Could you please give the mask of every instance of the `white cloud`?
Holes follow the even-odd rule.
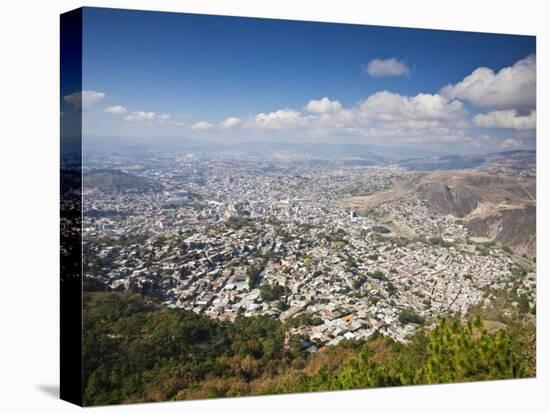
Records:
[[[336,100],[337,101],[331,101],[328,97],[324,97],[319,100],[310,100],[306,106],[306,110],[313,113],[323,113],[336,112],[341,110],[342,106],[340,102]]]
[[[252,125],[260,128],[273,129],[291,128],[303,124],[305,121],[300,112],[290,109],[283,109],[269,113],[258,113],[253,119]]]
[[[207,130],[213,128],[213,125],[207,122],[203,121],[195,123],[191,127],[191,129],[196,130]]]
[[[228,117],[228,118],[221,122],[220,125],[221,127],[229,129],[230,128],[237,126],[242,123],[241,119],[240,119],[236,117]]]
[[[217,124],[212,124],[203,121],[192,125],[191,130],[204,130],[217,129],[221,131],[238,125],[245,129],[253,130],[260,140],[262,136],[271,139],[298,139],[304,142],[321,139],[335,141],[340,139],[368,142],[375,144],[406,145],[428,145],[459,146],[466,148],[494,148],[503,142],[491,137],[491,130],[481,135],[472,126],[487,126],[488,128],[509,127],[526,130],[520,133],[531,134],[532,130],[527,129],[535,119],[535,113],[525,116],[518,116],[516,111],[502,111],[506,116],[504,121],[491,112],[472,118],[463,102],[436,93],[432,94],[421,93],[414,96],[406,96],[386,91],[382,91],[373,94],[349,108],[343,107],[339,101],[333,101],[327,98],[309,101],[304,107],[308,112],[287,108],[265,113],[261,112],[243,119],[230,117]],[[509,146],[513,145],[512,140],[503,145]]]
[[[137,111],[135,111],[125,117],[125,120],[130,121],[145,121],[150,120],[148,121],[155,119],[155,113],[153,112]]]
[[[382,91],[369,96],[358,108],[359,112],[362,117],[387,122],[410,121],[425,122],[433,121],[437,122],[447,120],[463,120],[466,113],[464,106],[459,100],[450,100],[443,96],[438,94],[419,94],[413,97],[409,97],[386,91]]]
[[[456,98],[468,101],[478,106],[499,109],[534,109],[536,97],[536,62],[535,55],[531,55],[517,62],[513,66],[503,68],[497,74],[491,69],[484,67],[478,68],[461,81],[454,85],[447,85],[441,89],[441,93],[449,98]]]
[[[171,117],[171,115],[169,114],[160,114],[158,117],[158,119],[162,121],[166,121],[170,119]]]
[[[126,112],[127,110],[124,106],[118,105],[114,105],[116,106],[111,106],[104,109],[104,112],[115,114],[121,114]]]
[[[382,91],[372,95],[349,110],[345,109],[341,112],[351,111],[350,115],[343,119],[344,131],[369,140],[373,142],[385,143],[391,141],[395,143],[414,144],[442,143],[447,144],[469,144],[475,141],[470,135],[470,125],[467,118],[468,114],[462,102],[448,99],[438,94],[419,94],[415,96],[405,96],[386,91]]]
[[[356,108],[351,109],[341,109],[336,112],[329,112],[309,117],[308,121],[311,128],[316,134],[328,134],[332,131],[336,131],[340,130],[349,132],[356,127]]]
[[[400,76],[406,76],[410,75],[410,70],[406,63],[406,62],[397,60],[397,59],[392,57],[387,59],[381,59],[377,58],[372,60],[367,64],[362,66],[362,70],[367,73],[371,76],[376,77],[382,77],[389,76],[393,77]]]
[[[69,95],[64,96],[64,101],[72,105],[77,109],[82,109],[86,110],[92,107],[96,103],[100,101],[106,97],[105,93],[91,90],[84,90],[81,92],[75,92]]]
[[[520,147],[524,145],[523,142],[524,141],[513,139],[515,138],[508,138],[510,139],[506,139],[500,144],[500,148],[507,149]]]
[[[248,119],[243,126],[275,131],[292,131],[303,136],[344,136],[383,141],[389,139],[399,142],[417,143],[426,142],[470,142],[468,114],[462,102],[450,99],[438,94],[420,94],[410,97],[385,91],[374,94],[351,108],[343,108],[340,104],[337,111],[318,112],[305,115],[293,109],[283,109],[268,113],[260,113]],[[329,104],[336,101],[323,102],[323,99],[316,101],[320,105],[319,110],[329,110]]]
[[[522,116],[517,114],[517,110],[509,110],[494,111],[484,114],[478,114],[473,117],[474,125],[485,128],[503,128],[521,130],[536,129],[536,111],[532,111],[527,115]]]

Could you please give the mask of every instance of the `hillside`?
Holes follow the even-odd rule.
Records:
[[[149,179],[132,174],[127,173],[114,169],[94,169],[83,174],[83,189],[95,189],[104,192],[140,192],[159,191],[161,187],[158,183],[156,183]]]
[[[535,255],[536,219],[536,178],[528,178],[493,174],[475,171],[439,171],[414,174],[410,179],[400,182],[390,189],[367,196],[349,198],[341,202],[343,206],[365,210],[387,202],[409,199],[415,197],[426,202],[430,209],[441,216],[447,216],[455,220],[461,220],[475,237],[482,237],[509,247],[519,254]]]
[[[85,405],[96,405],[267,394],[468,381],[530,377],[535,376],[535,356],[534,324],[523,321],[524,317],[502,323],[484,322],[479,316],[464,324],[455,319],[439,321],[433,330],[420,330],[405,344],[395,342],[390,338],[375,336],[366,341],[343,341],[336,346],[328,346],[315,353],[306,352],[304,337],[287,335],[289,323],[300,324],[300,320],[284,323],[266,316],[240,317],[233,322],[225,322],[181,310],[161,308],[141,295],[110,293],[86,293],[84,299],[84,359]]]
[[[407,158],[401,159],[398,163],[403,167],[411,171],[437,171],[460,170],[465,170],[479,167],[488,168],[506,169],[520,171],[518,170],[534,169],[536,165],[536,152],[533,150],[512,150],[486,154],[466,155],[452,155],[425,157]]]

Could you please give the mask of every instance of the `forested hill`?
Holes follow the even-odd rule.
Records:
[[[295,320],[282,323],[266,316],[240,317],[233,322],[223,322],[185,311],[158,307],[154,302],[138,294],[102,293],[85,293],[84,348],[85,405],[90,405],[296,392],[495,379],[529,377],[535,375],[535,356],[534,325],[517,321],[506,324],[504,329],[488,331],[478,316],[464,325],[453,319],[443,320],[430,332],[419,330],[407,344],[397,343],[388,338],[376,336],[366,341],[342,341],[338,346],[326,347],[316,354],[304,351],[304,339],[298,336],[288,337],[287,332],[290,325],[308,322]]]
[[[106,193],[125,192],[136,192],[138,193],[160,191],[161,189],[160,184],[144,177],[127,173],[114,169],[93,169],[84,173],[83,178],[83,188],[88,189],[95,189]]]

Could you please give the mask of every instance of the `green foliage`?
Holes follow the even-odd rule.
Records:
[[[500,330],[493,334],[489,334],[483,326],[481,319],[478,317],[464,326],[457,321],[450,321],[442,320],[431,334],[428,346],[428,358],[426,364],[416,372],[414,383],[440,383],[462,381],[481,381],[489,379],[522,378],[523,373],[518,359],[512,351],[513,347],[512,339],[506,331]]]
[[[302,314],[283,323],[269,316],[237,317],[234,322],[224,322],[190,312],[160,307],[146,297],[138,294],[97,292],[84,294],[84,403],[89,405],[262,394],[327,390],[511,378],[516,378],[535,375],[535,325],[515,324],[493,333],[487,332],[478,316],[464,325],[457,320],[442,320],[431,332],[421,329],[405,344],[375,334],[367,341],[346,341],[315,354],[309,354],[304,350],[311,342],[303,335],[290,335],[289,328],[323,321],[312,315]]]
[[[398,290],[392,282],[388,281],[387,283],[386,281],[386,289],[388,293],[389,296],[392,297],[397,296]]]
[[[349,256],[348,256],[345,263],[345,267],[346,271],[352,271],[357,267],[357,263],[353,257]]]
[[[387,278],[384,273],[380,270],[376,270],[372,272],[367,273],[369,274],[367,275],[375,279],[383,281],[387,280]]]
[[[275,303],[275,308],[282,312],[288,309],[289,309],[289,305],[285,302],[280,300]]]
[[[526,367],[524,354],[526,346],[504,329],[491,334],[486,331],[479,317],[463,325],[456,320],[442,320],[433,331],[427,334],[420,330],[408,344],[398,344],[386,338],[377,338],[370,342],[355,356],[348,361],[338,373],[331,375],[322,370],[313,376],[302,375],[296,383],[294,391],[317,391],[404,385],[427,384],[512,378],[520,378],[526,375]],[[533,362],[526,365],[533,367]]]
[[[424,322],[424,318],[412,310],[410,309],[403,309],[400,313],[398,319],[402,324],[407,324],[411,323],[418,324],[423,324]]]
[[[352,287],[355,289],[359,289],[366,283],[367,279],[365,276],[358,276],[352,283]]]
[[[230,229],[238,230],[248,226],[252,226],[255,222],[253,220],[247,217],[242,217],[232,216],[227,219],[226,222],[227,227],[232,228]]]
[[[516,270],[516,272],[506,285],[497,289],[485,289],[486,300],[471,309],[471,315],[480,314],[486,320],[498,321],[507,324],[514,322],[526,321],[530,321],[536,313],[536,292],[534,284],[530,284],[530,276],[523,270]]]
[[[293,328],[303,326],[317,326],[323,324],[323,320],[320,316],[315,316],[309,313],[301,313],[297,315],[286,320],[284,326],[289,328]]]
[[[263,284],[260,288],[260,295],[262,300],[267,302],[271,302],[275,301],[279,299],[286,293],[287,289],[281,285],[274,283],[276,284]]]
[[[518,310],[521,314],[525,314],[529,312],[530,310],[530,302],[529,298],[526,294],[522,294],[518,296],[518,302],[517,300],[518,306]]]
[[[261,361],[266,370],[271,366],[271,362],[285,357],[282,325],[278,320],[265,316],[248,318],[238,317],[233,324],[215,320],[189,312],[159,308],[147,302],[142,296],[113,293],[85,294],[84,325],[84,357],[85,405],[109,404],[126,401],[145,401],[171,398],[172,394],[163,392],[159,398],[151,397],[148,393],[149,388],[157,384],[160,378],[168,377],[182,388],[203,380],[208,376],[223,376],[228,369],[226,357],[249,357]]]
[[[250,290],[254,289],[259,283],[260,281],[260,276],[265,267],[265,260],[261,260],[260,262],[256,264],[249,267],[247,271],[248,281],[248,285]]]

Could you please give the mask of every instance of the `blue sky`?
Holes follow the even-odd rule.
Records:
[[[301,142],[345,142],[456,148],[464,152],[487,149],[533,147],[535,140],[535,37],[259,19],[87,8],[84,12],[83,47],[83,99],[85,132],[91,134],[137,136],[179,135],[204,140],[221,141],[278,140]],[[63,90],[65,110],[70,110],[72,92]]]

